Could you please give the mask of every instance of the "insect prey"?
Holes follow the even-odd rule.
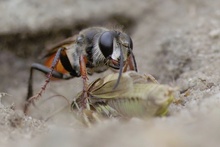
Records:
[[[118,73],[114,73],[104,77],[105,78],[100,78],[89,84],[88,89],[88,105],[87,109],[95,111],[98,114],[105,117],[117,117],[117,116],[125,118],[137,117],[146,118],[154,116],[161,116],[166,115],[168,111],[168,107],[174,98],[174,93],[175,89],[167,85],[160,84],[153,79],[152,79],[147,76],[143,76],[133,71],[129,71],[122,74],[121,79],[116,89],[112,89],[117,81]],[[81,107],[81,91],[71,105],[73,109]]]

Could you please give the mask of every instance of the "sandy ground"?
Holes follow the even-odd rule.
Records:
[[[220,2],[216,0],[207,1],[203,0],[156,0],[138,1],[134,0],[128,1],[123,0],[115,1],[76,1],[64,0],[57,2],[51,0],[37,1],[18,0],[20,1],[0,1],[1,12],[0,33],[0,65],[1,69],[0,76],[0,91],[5,92],[11,95],[2,97],[0,108],[0,146],[98,146],[145,146],[154,147],[197,146],[204,147],[209,146],[216,147],[220,145],[219,137],[220,133],[219,121],[220,117],[219,67],[220,63],[220,12],[218,7]],[[110,25],[113,19],[114,24],[126,25],[125,30],[130,33],[134,43],[134,50],[140,73],[148,73],[153,75],[159,82],[179,88],[180,92],[188,91],[179,98],[183,101],[179,104],[172,104],[169,109],[170,113],[169,117],[156,117],[149,120],[142,120],[135,118],[127,122],[121,122],[115,119],[103,121],[90,128],[85,128],[68,109],[58,111],[68,104],[61,98],[49,100],[39,105],[39,109],[32,109],[30,116],[24,116],[21,110],[25,98],[30,64],[35,62],[43,49],[59,40],[71,35],[83,26],[87,27],[91,25]],[[55,94],[60,94],[70,99],[81,89],[81,79],[73,79],[73,80],[50,83],[42,99]],[[45,78],[42,74],[36,73],[34,84],[36,92],[41,87]],[[91,80],[109,73],[106,72],[92,76]],[[114,16],[120,16],[116,20]]]

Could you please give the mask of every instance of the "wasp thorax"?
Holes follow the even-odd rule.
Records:
[[[83,44],[84,36],[80,35],[81,36],[78,36],[76,40],[77,44],[81,44],[79,45]]]

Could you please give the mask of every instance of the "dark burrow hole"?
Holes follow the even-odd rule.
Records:
[[[53,28],[46,30],[35,32],[30,32],[20,31],[19,33],[7,34],[0,35],[0,49],[3,50],[7,50],[15,54],[16,56],[24,58],[35,58],[41,54],[45,48],[63,40],[64,39],[76,34],[81,30],[88,27],[95,26],[122,26],[124,31],[125,31],[129,34],[131,34],[133,29],[135,25],[135,21],[134,19],[127,16],[117,14],[113,14],[115,15],[112,15],[107,18],[94,19],[86,20],[79,20],[71,26],[64,27],[60,28]]]

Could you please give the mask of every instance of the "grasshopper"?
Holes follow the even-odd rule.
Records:
[[[90,115],[83,119],[91,120],[95,113],[95,118],[97,118],[97,115],[109,118],[113,117],[132,118],[132,117],[147,118],[155,116],[162,116],[166,115],[168,111],[168,107],[174,98],[174,93],[175,89],[167,85],[163,85],[158,83],[152,76],[146,75],[141,75],[136,72],[132,71],[127,71],[129,72],[122,73],[120,81],[117,87],[114,90],[114,86],[117,81],[118,77],[118,73],[110,74],[102,78],[99,78],[88,85],[88,98],[86,110],[82,110]],[[81,110],[81,96],[82,92],[80,92],[72,103],[71,108]],[[89,113],[88,111],[94,111]]]

